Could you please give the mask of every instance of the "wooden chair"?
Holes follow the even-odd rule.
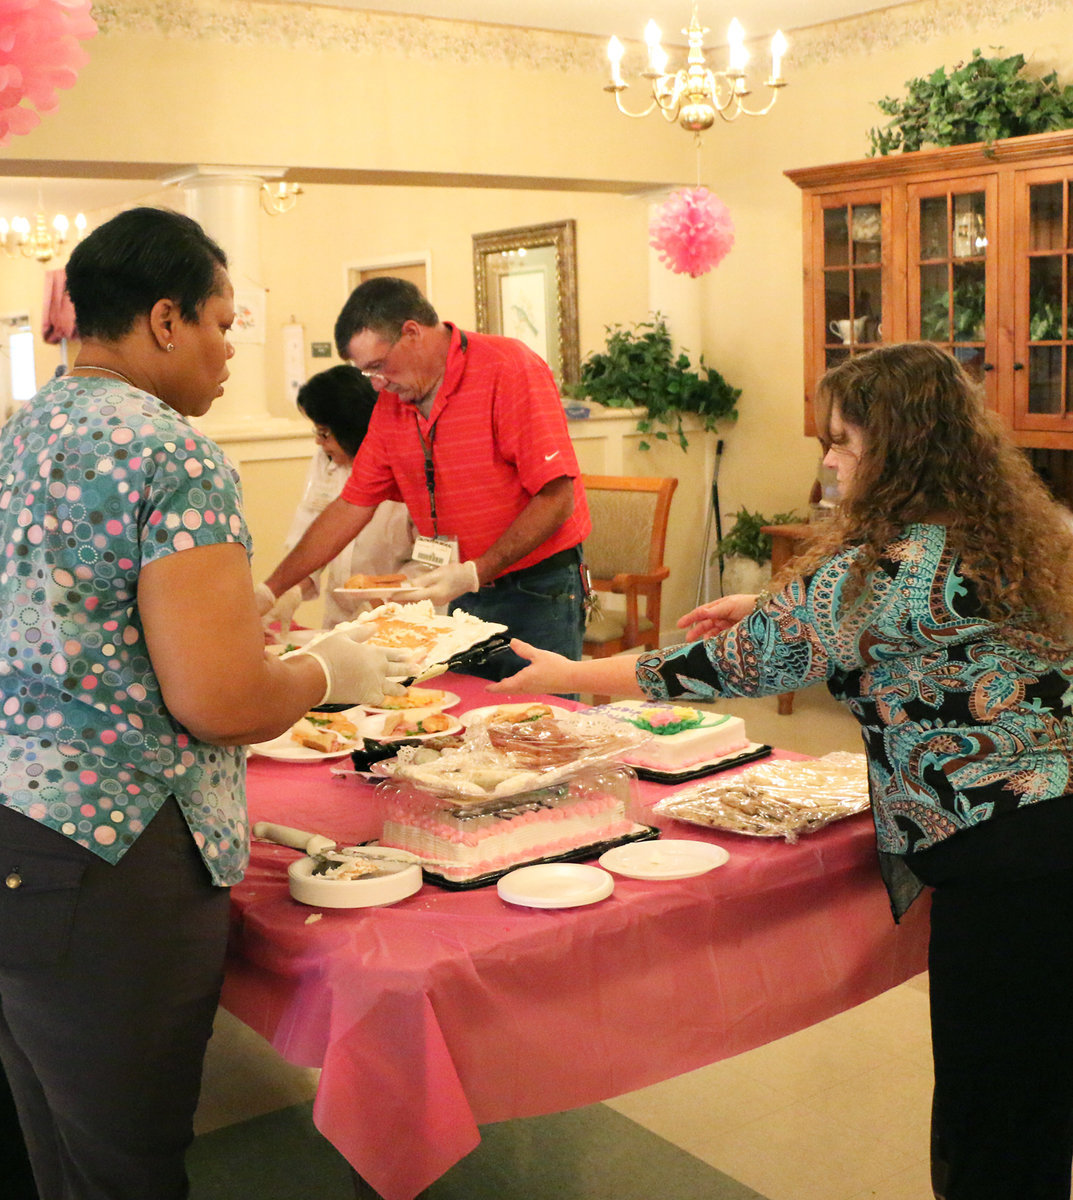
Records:
[[[678,482],[676,478],[601,476],[584,475],[583,481],[594,528],[584,544],[584,555],[594,591],[622,595],[625,599],[624,612],[600,609],[589,616],[584,639],[584,653],[595,658],[610,656],[636,646],[654,650],[659,645],[661,588],[670,571],[663,561],[670,504]]]

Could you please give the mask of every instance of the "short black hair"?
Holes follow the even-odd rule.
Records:
[[[342,449],[352,458],[356,455],[367,431],[377,394],[369,381],[354,366],[340,365],[321,372],[311,377],[298,391],[296,401],[299,408],[314,424],[328,428]]]
[[[410,281],[395,277],[382,276],[366,280],[353,291],[341,311],[335,325],[335,342],[340,357],[346,359],[350,341],[360,332],[369,329],[390,340],[397,340],[406,321],[413,320],[424,326],[436,326],[440,322],[436,311],[417,286]]]
[[[130,331],[138,317],[149,313],[156,301],[167,297],[175,302],[184,321],[197,322],[202,305],[219,290],[219,272],[227,267],[226,255],[197,222],[173,210],[143,206],[124,211],[92,231],[71,253],[66,270],[67,289],[75,310],[79,336],[114,341]]]

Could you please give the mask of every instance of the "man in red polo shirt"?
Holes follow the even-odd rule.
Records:
[[[425,599],[507,625],[511,635],[574,659],[581,658],[585,596],[580,544],[591,528],[582,482],[556,385],[547,364],[518,340],[463,331],[440,320],[428,300],[407,280],[382,277],[366,281],[352,293],[335,323],[338,353],[366,374],[379,396],[368,431],[341,496],[323,511],[298,544],[265,581],[265,605],[333,557],[364,528],[378,504],[387,499],[405,502],[420,535],[415,557],[442,563],[421,578],[422,590],[406,599]],[[510,653],[497,656],[475,672],[499,679],[519,669],[522,661]]]

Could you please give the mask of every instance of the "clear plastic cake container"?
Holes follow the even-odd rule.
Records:
[[[448,888],[478,887],[494,882],[509,869],[538,862],[574,861],[595,856],[616,845],[658,836],[658,831],[633,819],[642,809],[635,772],[620,764],[602,764],[541,788],[502,797],[468,800],[438,795],[397,777],[378,785],[377,796],[384,822],[379,844],[409,851],[431,862],[424,868],[426,880]]]

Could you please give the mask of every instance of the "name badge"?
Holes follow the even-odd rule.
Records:
[[[414,545],[411,558],[415,561],[431,567],[440,567],[459,560],[458,539],[445,537],[431,538],[422,536],[416,539]]]

